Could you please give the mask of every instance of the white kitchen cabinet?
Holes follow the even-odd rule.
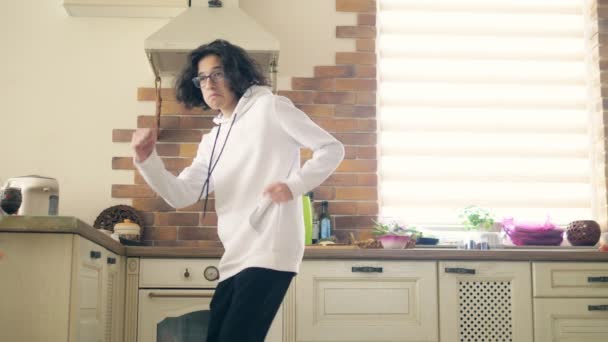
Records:
[[[76,324],[71,325],[70,330],[71,339],[81,342],[98,342],[102,341],[103,331],[103,297],[104,281],[103,276],[104,268],[102,248],[98,246],[94,243],[78,237],[75,242],[73,252],[74,261],[73,269],[77,271],[72,273],[73,294],[75,295],[70,302],[71,306],[71,313],[73,320]]]
[[[535,262],[533,266],[534,302],[535,342],[593,342],[606,341],[608,334],[608,263],[581,263]]]
[[[167,18],[175,16],[188,7],[188,0],[63,0],[64,7],[69,15],[80,17],[138,17],[161,18]]]
[[[122,259],[100,246],[74,234],[1,233],[0,238],[6,255],[0,262],[0,293],[11,294],[3,297],[0,307],[0,341],[73,341],[84,342],[91,341],[108,342],[121,341],[123,315],[124,267]],[[108,264],[109,258],[115,258],[116,263]]]
[[[310,261],[305,260],[296,279],[295,290],[295,303],[296,341],[438,341],[436,262],[378,261]]]
[[[68,326],[71,276],[72,244],[72,234],[42,234],[0,233],[0,244],[5,255],[0,261],[0,341],[68,341]]]
[[[122,340],[123,313],[124,291],[124,269],[123,262],[121,257],[92,242],[79,236],[74,243],[73,255],[75,263],[74,268],[79,271],[72,273],[72,283],[73,293],[78,295],[71,300],[73,320],[79,323],[71,326],[71,336],[77,336],[77,341],[98,341],[109,342]]]
[[[72,287],[72,297],[70,304],[71,321],[78,323],[70,325],[70,341],[87,342],[109,342],[122,341],[124,314],[124,306],[125,268],[123,258],[88,240],[75,234],[72,254],[73,258]]]
[[[71,326],[71,337],[76,336],[78,342],[95,341],[109,342],[122,340],[123,312],[121,303],[124,303],[124,269],[121,257],[92,242],[79,236],[74,245],[73,255],[75,264],[73,267],[78,271],[72,274],[73,292],[75,296],[71,301],[71,310],[74,320],[77,324]]]
[[[487,341],[529,342],[533,340],[531,274],[530,263],[526,262],[439,262],[440,339],[442,342]]]

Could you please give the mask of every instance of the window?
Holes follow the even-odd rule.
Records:
[[[399,218],[408,223],[430,227],[459,227],[459,211],[470,204],[491,210],[499,220],[505,216],[538,221],[550,216],[554,223],[565,224],[576,219],[592,218],[592,192],[588,64],[586,60],[584,0],[379,0],[377,44],[379,85],[378,89],[381,215]]]

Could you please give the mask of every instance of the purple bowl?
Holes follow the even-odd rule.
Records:
[[[379,240],[384,248],[387,249],[404,249],[408,243],[411,239],[411,237],[409,236],[393,235],[383,235],[376,238]]]

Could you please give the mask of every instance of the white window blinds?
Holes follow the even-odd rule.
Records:
[[[466,206],[475,205],[489,209],[499,218],[510,216],[521,219],[544,220],[548,214],[554,223],[565,224],[575,219],[591,218],[591,175],[586,50],[584,34],[583,0],[379,0],[377,45],[379,80],[379,128],[381,215],[400,218],[406,222],[425,226],[446,227],[459,224],[458,212]]]

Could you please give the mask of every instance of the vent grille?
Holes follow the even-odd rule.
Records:
[[[512,302],[511,281],[459,281],[459,342],[513,342],[512,323]]]

